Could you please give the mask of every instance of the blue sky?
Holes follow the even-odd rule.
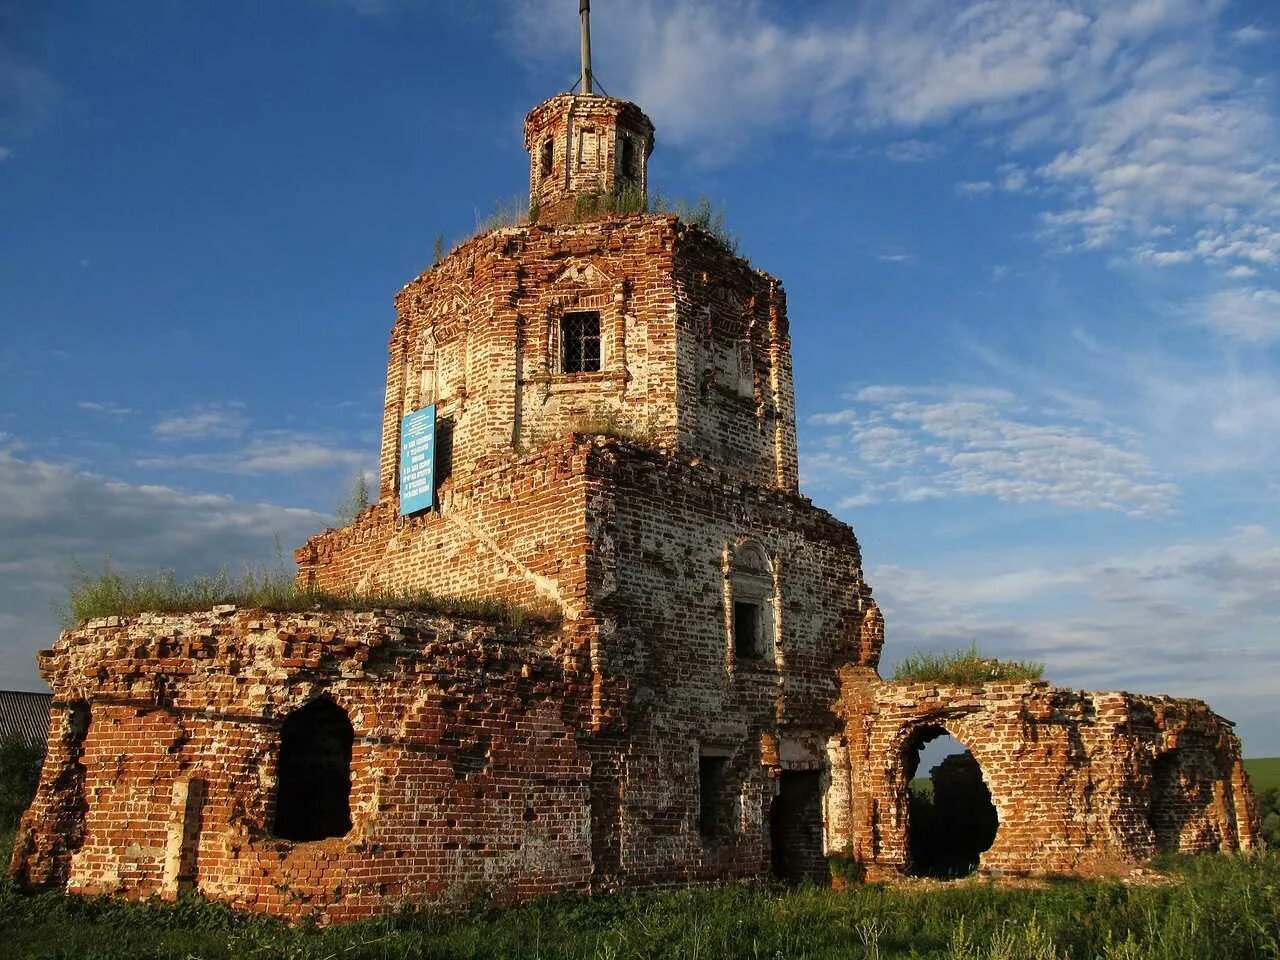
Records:
[[[1190,0],[823,3],[596,0],[595,71],[607,92],[638,101],[658,128],[650,185],[665,194],[717,201],[747,258],[784,280],[790,301],[805,492],[855,526],[889,626],[886,658],[961,645],[1047,661],[1049,677],[1066,685],[1200,696],[1238,723],[1248,755],[1280,755],[1280,96],[1280,7]],[[354,474],[374,470],[392,295],[429,262],[435,235],[462,239],[495,204],[526,189],[523,112],[576,78],[576,5],[338,0],[88,3],[0,0],[0,687],[38,688],[31,658],[57,631],[52,610],[75,564],[195,572],[267,562],[325,525]]]

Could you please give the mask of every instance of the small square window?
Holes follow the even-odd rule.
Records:
[[[726,794],[725,785],[727,762],[727,757],[699,756],[699,832],[705,837],[720,836],[727,832]]]
[[[733,640],[735,657],[741,659],[758,659],[763,656],[760,632],[761,611],[758,602],[734,601],[733,606]]]
[[[598,311],[566,313],[560,321],[561,372],[568,374],[600,371],[601,367],[600,317]]]

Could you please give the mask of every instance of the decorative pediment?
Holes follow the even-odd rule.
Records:
[[[466,330],[470,316],[470,301],[457,287],[442,292],[431,306],[428,316],[437,344],[443,344],[456,338],[461,332]]]
[[[559,271],[551,279],[551,286],[559,292],[611,289],[615,282],[613,277],[602,270],[591,261],[584,259],[573,259],[566,262]]]

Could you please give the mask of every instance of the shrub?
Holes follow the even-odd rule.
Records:
[[[724,208],[715,208],[707,197],[701,196],[693,203],[677,198],[666,198],[659,194],[654,194],[649,198],[648,207],[650,212],[664,212],[673,214],[685,223],[699,228],[707,232],[723,246],[728,253],[737,254],[739,245],[738,238],[724,227]]]
[[[1280,787],[1270,787],[1260,791],[1257,795],[1263,840],[1271,850],[1280,850]]]
[[[131,616],[146,612],[194,612],[225,604],[285,613],[318,610],[402,610],[486,620],[515,628],[527,622],[558,624],[561,612],[551,604],[530,608],[491,598],[476,599],[441,596],[422,591],[384,594],[334,593],[301,588],[287,571],[248,569],[239,580],[229,579],[225,572],[182,580],[171,571],[127,576],[108,567],[95,577],[78,570],[69,588],[69,610],[65,621],[68,626],[107,616]]]
[[[943,653],[917,652],[898,662],[891,679],[900,682],[938,682],[967,686],[996,681],[1024,681],[1042,679],[1045,664],[1031,661],[1008,661],[980,656],[975,643],[968,650]]]
[[[18,733],[11,731],[0,734],[0,830],[11,830],[34,796],[40,773],[44,753],[42,745],[30,741]]]
[[[477,211],[476,218],[476,226],[473,236],[478,236],[499,228],[522,225],[530,222],[530,210],[526,200],[517,196],[497,201],[489,214],[482,218]]]
[[[337,505],[335,513],[340,524],[345,525],[350,524],[370,504],[368,484],[363,474],[357,474],[348,493]]]

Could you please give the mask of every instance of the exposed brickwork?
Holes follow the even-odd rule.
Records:
[[[252,610],[100,621],[64,634],[40,664],[55,693],[55,738],[36,799],[15,841],[14,870],[28,885],[63,884],[71,891],[174,895],[183,880],[207,895],[241,906],[291,916],[317,913],[342,920],[369,914],[404,900],[488,893],[501,898],[588,889],[590,878],[589,756],[578,742],[590,684],[560,652],[561,634],[503,633],[489,625],[406,614],[271,615]],[[280,724],[290,711],[319,696],[332,698],[349,716],[356,733],[351,768],[351,831],[346,837],[294,844],[271,837]],[[68,719],[87,703],[92,716],[88,725]]]
[[[981,869],[995,873],[1038,874],[1104,871],[1163,851],[1249,850],[1257,844],[1256,810],[1241,764],[1239,743],[1227,724],[1200,701],[1119,693],[1088,693],[1055,688],[1046,683],[994,683],[976,688],[886,683],[864,668],[843,668],[839,710],[845,721],[843,736],[831,743],[832,787],[828,795],[828,845],[848,852],[867,865],[873,878],[908,869],[908,748],[919,734],[940,727],[966,745],[978,762],[1000,819],[994,845],[981,856]]]
[[[536,446],[588,422],[613,421],[613,429],[642,436],[665,450],[721,468],[742,479],[794,492],[797,488],[794,392],[785,296],[777,281],[728,253],[713,237],[668,215],[620,217],[591,223],[509,227],[472,240],[405,287],[396,297],[397,319],[391,335],[382,438],[380,495],[387,502],[396,498],[400,417],[432,402],[451,436],[447,475],[460,479],[517,450]],[[562,373],[559,323],[564,314],[587,309],[600,315],[601,370],[587,373]]]
[[[502,632],[491,625],[406,614],[214,612],[96,621],[63,634],[39,664],[54,693],[49,748],[37,798],[23,820],[10,867],[26,886],[173,896],[185,889],[281,916],[349,919],[415,902],[488,894],[503,899],[635,885],[767,875],[823,878],[826,853],[849,852],[880,877],[908,868],[907,747],[943,726],[973,750],[999,812],[1000,829],[981,866],[1007,872],[1095,870],[1165,850],[1248,849],[1256,843],[1256,817],[1230,726],[1197,701],[1055,690],[1044,684],[995,684],[976,690],[885,684],[875,673],[886,634],[852,529],[799,495],[789,323],[781,284],[674,217],[642,215],[569,223],[576,196],[615,187],[626,170],[644,187],[653,127],[633,104],[565,94],[534,109],[525,125],[539,222],[477,236],[400,290],[390,339],[381,454],[380,500],[343,529],[320,532],[295,553],[302,585],[366,595],[418,591],[560,607],[560,628]],[[398,515],[398,436],[402,416],[433,403],[439,416],[438,508],[408,518]],[[289,785],[322,777],[324,802],[309,812]]]
[[[578,196],[610,193],[626,187],[646,194],[648,158],[654,146],[654,129],[648,117],[634,104],[600,95],[560,94],[536,106],[525,119],[524,145],[530,156],[530,209],[534,219],[544,222],[573,219]]]

